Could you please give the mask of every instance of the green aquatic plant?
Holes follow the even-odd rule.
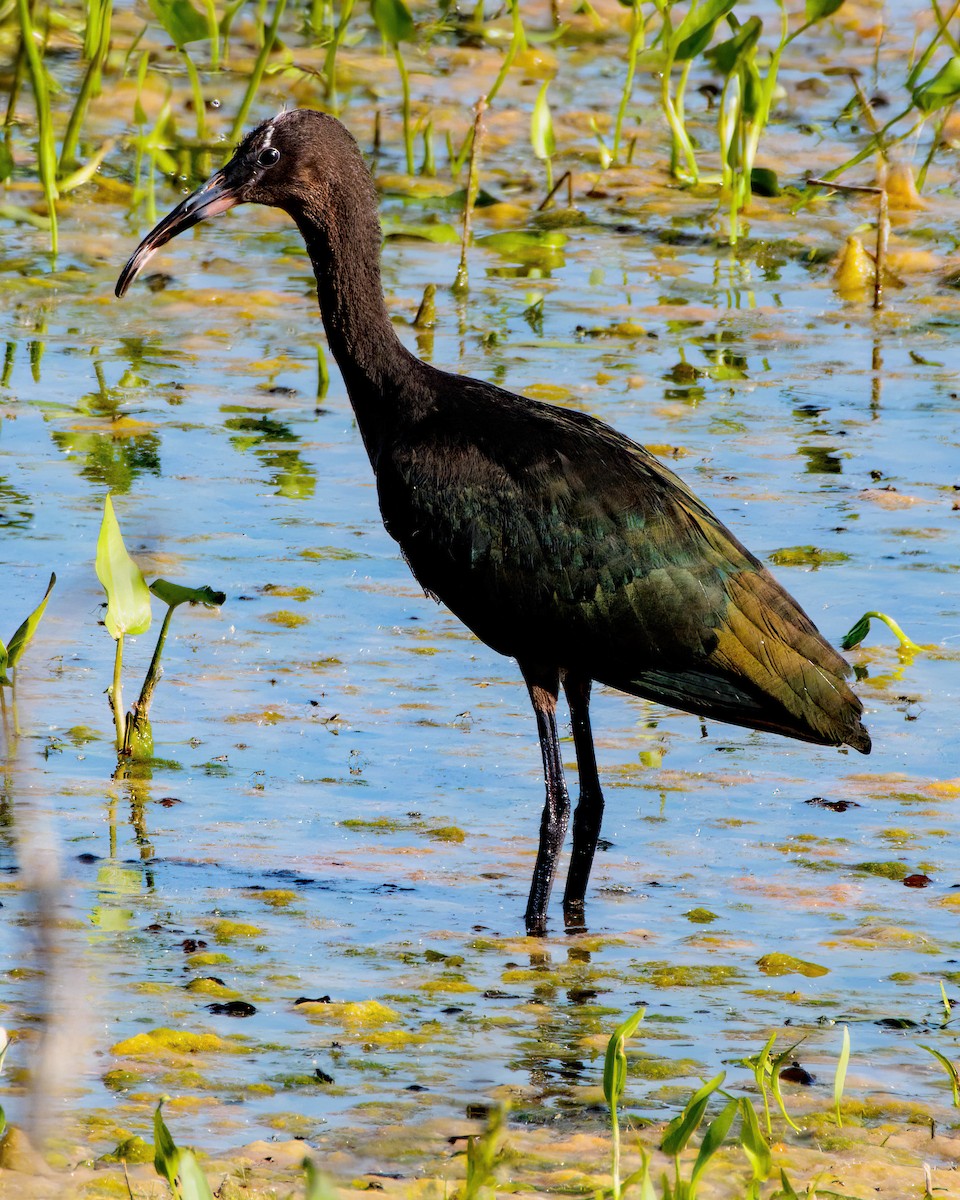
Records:
[[[413,39],[416,31],[412,15],[403,0],[371,0],[372,15],[383,40],[392,48],[400,77],[402,92],[402,111],[404,142],[407,174],[413,175],[415,170],[414,159],[414,136],[412,124],[409,74],[402,54],[401,43]]]
[[[619,0],[620,4],[630,9],[630,28],[627,51],[627,69],[623,88],[615,122],[612,147],[610,152],[612,163],[620,162],[620,150],[623,124],[632,93],[638,58],[644,47],[646,24],[642,0]]]
[[[233,144],[239,141],[247,125],[249,113],[262,82],[271,55],[278,40],[280,23],[286,7],[286,0],[276,0],[270,24],[263,27],[260,48],[249,76],[244,94],[233,121],[228,139],[229,144]]]
[[[952,1092],[952,1100],[954,1107],[960,1108],[960,1073],[956,1063],[934,1048],[926,1044],[918,1043],[920,1047],[932,1055],[942,1067],[950,1083]]]
[[[833,1094],[834,1098],[834,1109],[837,1127],[842,1129],[841,1105],[850,1055],[850,1043],[849,1028],[845,1024],[843,1031],[841,1049],[835,1074]]]
[[[551,113],[547,97],[547,92],[550,81],[546,80],[541,87],[534,104],[531,117],[531,143],[535,156],[546,163],[547,185],[548,194],[553,192],[553,178],[552,159],[556,150],[556,146]]]
[[[729,199],[729,236],[734,245],[739,237],[739,214],[749,204],[753,194],[776,195],[780,191],[776,173],[755,166],[762,135],[769,122],[778,82],[779,67],[784,53],[793,42],[813,26],[837,12],[845,0],[806,0],[803,20],[791,31],[789,14],[782,0],[777,0],[780,11],[779,41],[770,54],[762,75],[757,61],[763,26],[760,16],[752,15],[743,25],[731,10],[724,14],[734,36],[707,51],[707,57],[724,80],[717,116],[717,129],[721,160],[721,184]]]
[[[479,167],[483,129],[482,117],[486,109],[485,97],[480,97],[475,107],[475,116],[473,126],[473,135],[470,140],[470,160],[467,184],[465,191],[461,240],[461,253],[453,288],[455,295],[463,295],[469,290],[469,277],[467,254],[470,241],[473,211],[479,192]]]
[[[7,721],[7,712],[4,688],[10,687],[15,733],[17,730],[16,707],[16,668],[27,646],[33,637],[44,613],[51,593],[56,583],[56,575],[52,572],[45,593],[39,604],[18,627],[6,646],[0,640],[0,706],[5,728]],[[0,1067],[2,1067],[2,1055],[0,1055]]]
[[[181,1149],[175,1143],[162,1117],[162,1098],[154,1111],[154,1166],[158,1175],[167,1181],[173,1200],[213,1200],[213,1194],[193,1152],[188,1149]]]
[[[521,11],[520,0],[508,0],[511,19],[511,30],[503,61],[495,79],[483,98],[485,105],[490,106],[504,83],[518,55],[527,49],[528,43]],[[451,158],[450,170],[454,180],[458,177],[468,157],[472,155],[477,129],[475,122],[468,132],[459,152]]]
[[[912,653],[924,649],[909,638],[895,620],[888,615],[878,611],[868,611],[854,624],[841,641],[841,647],[848,651],[855,648],[863,642],[870,630],[871,620],[876,619],[887,625],[898,641],[899,647],[902,651]]]
[[[149,629],[152,619],[149,589],[140,569],[127,552],[114,511],[109,493],[104,500],[104,510],[96,551],[96,573],[107,595],[107,605],[104,624],[116,644],[112,684],[107,693],[115,720],[117,752],[123,754],[126,743],[126,722],[122,691],[123,650],[126,636],[141,634]]]
[[[657,66],[660,81],[659,102],[671,135],[670,171],[674,178],[690,184],[697,184],[700,174],[692,139],[686,127],[684,106],[686,86],[694,60],[706,50],[712,39],[717,22],[734,8],[736,0],[708,0],[691,4],[677,25],[672,22],[677,0],[652,0],[661,20],[661,26],[657,39],[660,56]],[[674,85],[674,69],[679,63],[680,69],[678,81]]]
[[[903,143],[919,134],[928,119],[939,112],[940,117],[931,148],[918,181],[921,187],[933,155],[941,143],[940,135],[952,107],[960,98],[960,48],[951,37],[948,43],[955,53],[932,75],[921,83],[918,76],[926,67],[944,35],[949,35],[945,22],[941,21],[932,41],[920,57],[907,78],[905,86],[910,98],[909,103],[881,127],[877,128],[862,148],[839,166],[825,173],[823,179],[831,181],[877,152],[886,160],[892,146]],[[894,134],[895,127],[908,118],[913,119],[909,127]]]
[[[469,1136],[467,1140],[466,1167],[466,1176],[463,1188],[457,1194],[457,1200],[476,1200],[483,1188],[492,1183],[495,1169],[500,1157],[500,1145],[505,1122],[506,1111],[504,1105],[496,1105],[490,1110],[484,1129],[480,1134]]]
[[[774,1033],[769,1038],[762,1049],[757,1055],[742,1059],[743,1064],[753,1071],[757,1087],[762,1099],[767,1137],[773,1134],[770,1109],[768,1098],[768,1090],[772,1093],[785,1120],[792,1129],[799,1131],[798,1127],[787,1112],[780,1085],[780,1074],[787,1060],[795,1051],[804,1039],[799,1039],[775,1057],[770,1057],[778,1034]]]
[[[626,1086],[627,1063],[624,1047],[626,1039],[633,1035],[645,1014],[645,1009],[641,1008],[629,1018],[619,1025],[609,1039],[605,1056],[603,1076],[603,1093],[610,1112],[611,1142],[611,1172],[613,1183],[612,1192],[613,1200],[620,1200],[621,1193],[620,1164],[620,1134],[618,1114],[618,1107]]]
[[[337,113],[339,109],[336,81],[336,62],[338,52],[346,36],[348,27],[355,5],[355,0],[342,0],[336,22],[330,21],[331,32],[327,44],[323,75],[325,90],[325,97],[333,112]]]
[[[149,713],[154,691],[162,673],[161,660],[173,611],[184,603],[218,608],[225,600],[225,594],[207,587],[191,588],[160,579],[148,586],[140,568],[127,552],[109,493],[106,497],[96,556],[96,573],[108,597],[104,623],[116,643],[112,685],[107,692],[115,723],[117,753],[139,759],[152,757],[153,747]],[[155,648],[137,700],[129,711],[125,709],[122,690],[123,653],[126,636],[145,633],[152,623],[151,594],[160,599],[167,607]]]
[[[738,1108],[738,1100],[731,1099],[706,1129],[689,1178],[684,1180],[681,1162],[681,1154],[702,1122],[710,1097],[721,1087],[726,1075],[722,1071],[693,1094],[681,1113],[668,1124],[660,1145],[661,1151],[674,1158],[674,1181],[672,1189],[666,1176],[663,1180],[664,1195],[676,1200],[694,1200],[700,1179],[710,1160],[722,1145],[731,1127]]]
[[[56,206],[59,195],[57,184],[57,161],[55,135],[50,100],[50,79],[40,48],[43,43],[41,32],[35,25],[33,12],[29,0],[17,0],[17,12],[20,26],[21,52],[25,60],[34,98],[37,122],[37,169],[45,200],[49,222],[51,254],[55,257],[58,251],[58,231]]]

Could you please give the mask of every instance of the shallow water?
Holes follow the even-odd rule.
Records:
[[[153,268],[171,277],[157,293],[138,284],[122,304],[112,299],[113,278],[144,227],[108,205],[73,210],[58,269],[48,273],[37,234],[16,231],[5,247],[17,283],[0,297],[0,319],[13,362],[0,398],[0,516],[6,564],[2,614],[8,634],[40,596],[51,568],[59,582],[20,675],[20,739],[10,745],[3,785],[4,1022],[18,1032],[3,1106],[14,1120],[42,1018],[71,1039],[50,1086],[72,1128],[102,1152],[120,1126],[144,1132],[157,1096],[172,1093],[196,1142],[210,1148],[279,1134],[346,1146],[358,1126],[466,1111],[466,1105],[510,1097],[516,1121],[589,1121],[606,1037],[624,1013],[645,1004],[630,1088],[635,1111],[656,1116],[725,1064],[736,1087],[750,1078],[739,1062],[781,1026],[829,1105],[842,1023],[854,1046],[847,1096],[914,1101],[946,1119],[947,1078],[919,1042],[955,1054],[938,989],[960,990],[956,720],[960,626],[956,588],[960,422],[957,293],[939,285],[953,254],[956,205],[944,176],[933,212],[895,215],[894,249],[933,249],[937,267],[909,272],[881,315],[834,293],[828,259],[866,209],[836,201],[788,220],[761,201],[737,255],[714,241],[715,201],[650,187],[636,172],[579,205],[593,221],[534,246],[496,245],[497,215],[480,211],[468,302],[450,296],[456,246],[388,239],[383,278],[401,337],[418,348],[410,322],[427,282],[439,284],[437,330],[418,346],[434,363],[593,413],[658,451],[765,561],[835,644],[865,609],[888,610],[928,652],[904,659],[877,629],[854,659],[875,745],[870,759],[712,724],[599,689],[593,711],[608,808],[588,900],[588,935],[564,936],[556,900],[546,941],[521,937],[543,794],[534,725],[517,671],[421,594],[380,523],[372,478],[339,376],[316,398],[316,345],[322,338],[304,255],[281,215],[247,209],[166,247]],[[128,545],[147,573],[225,590],[223,610],[177,612],[154,710],[157,761],[142,779],[110,780],[116,763],[105,696],[114,646],[98,620],[101,593],[92,565],[104,493],[111,488]],[[53,958],[38,960],[35,881],[46,845],[59,861]],[[219,1053],[146,1055],[122,1042],[161,1027],[223,1036]],[[384,222],[430,220],[433,206],[386,193]],[[818,975],[765,973],[759,959],[780,952],[826,969]],[[933,880],[922,889],[856,867],[891,861]],[[246,1021],[210,1013],[207,1004],[234,994],[258,1009]],[[127,651],[130,670],[144,669],[153,645],[148,634]],[[842,812],[806,804],[813,797],[856,803]],[[542,322],[525,311],[543,295]]]

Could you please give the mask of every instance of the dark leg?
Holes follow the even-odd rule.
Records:
[[[604,805],[597,769],[589,712],[591,680],[568,674],[564,679],[564,690],[569,704],[578,765],[580,793],[574,816],[572,852],[564,895],[564,917],[568,931],[584,927],[584,899],[601,827]]]
[[[569,817],[570,804],[564,778],[556,722],[556,709],[559,690],[559,671],[555,669],[544,671],[526,668],[520,664],[535,712],[544,767],[546,795],[541,824],[540,841],[525,918],[527,934],[540,937],[546,933],[546,911],[556,871],[557,859],[565,838]]]

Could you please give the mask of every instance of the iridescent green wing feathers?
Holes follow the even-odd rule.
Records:
[[[527,401],[464,380],[464,404],[424,421],[420,437],[404,438],[403,458],[379,468],[383,516],[422,585],[437,594],[478,636],[498,650],[529,662],[556,662],[623,690],[718,718],[820,742],[869,745],[858,720],[860,705],[843,680],[849,668],[772,576],[669,470],[632,441],[587,416]],[[496,406],[496,421],[489,417],[491,396]]]

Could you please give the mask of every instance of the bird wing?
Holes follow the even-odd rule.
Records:
[[[818,741],[862,743],[866,735],[857,721],[861,706],[843,680],[850,667],[821,637],[812,622],[765,568],[672,472],[636,443],[589,416],[522,399],[464,380],[457,412],[429,415],[378,470],[383,515],[421,584],[442,599],[484,642],[524,662],[559,665],[624,690],[709,716]]]

